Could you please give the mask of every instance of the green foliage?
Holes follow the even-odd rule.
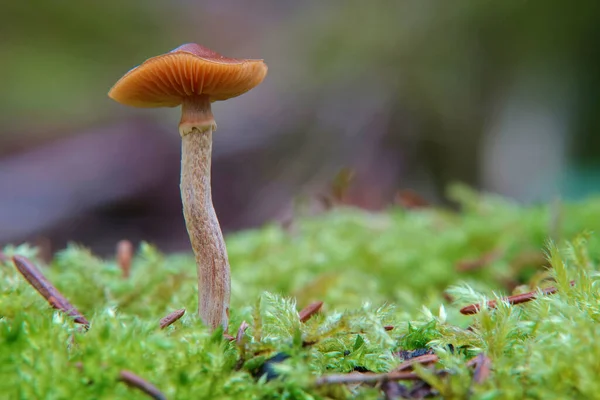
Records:
[[[461,213],[435,209],[408,212],[397,208],[378,214],[341,208],[317,217],[300,220],[291,232],[273,225],[227,238],[233,277],[230,333],[234,335],[243,320],[250,325],[239,342],[225,340],[221,331],[210,333],[196,318],[197,295],[194,259],[188,254],[164,255],[150,245],[142,243],[135,257],[130,279],[123,279],[115,260],[102,260],[80,246],[69,245],[42,271],[92,323],[87,331],[50,307],[9,262],[0,266],[0,398],[145,398],[142,394],[117,381],[119,370],[130,370],[156,385],[169,398],[302,398],[381,398],[380,390],[366,386],[314,386],[317,375],[365,370],[380,373],[391,371],[402,361],[399,351],[433,349],[440,358],[439,366],[448,372],[445,376],[417,366],[416,372],[433,387],[440,398],[516,399],[528,398],[595,398],[600,391],[598,376],[600,301],[597,279],[600,242],[594,232],[600,226],[600,200],[561,206],[559,219],[557,207],[522,208],[503,199],[477,195],[463,188],[455,188],[451,193],[464,209]],[[555,285],[559,292],[513,307],[500,296]],[[490,378],[476,384],[466,360],[482,352],[491,360]],[[497,299],[496,309],[484,308],[473,317],[459,314],[460,307],[474,302],[482,304],[489,299]],[[323,311],[301,324],[297,310],[316,300],[324,301]],[[478,269],[460,272],[456,267],[459,262],[479,258],[491,252],[499,253]],[[163,331],[158,328],[159,319],[176,308],[187,308],[185,316]],[[4,249],[5,255],[22,254],[40,263],[33,248],[21,246]],[[274,379],[267,379],[267,366]],[[552,266],[542,266],[546,257]]]

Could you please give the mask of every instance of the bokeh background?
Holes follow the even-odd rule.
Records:
[[[526,203],[578,198],[595,193],[600,187],[600,4],[597,0],[557,1],[413,0],[323,2],[315,0],[194,1],[120,0],[89,2],[32,0],[2,2],[0,13],[0,244],[32,241],[49,254],[74,240],[102,254],[112,252],[118,239],[148,240],[168,252],[188,249],[178,190],[180,150],[177,109],[134,110],[107,98],[109,87],[132,66],[187,42],[197,42],[233,58],[265,58],[270,72],[263,85],[238,98],[213,105],[219,128],[214,137],[213,184],[215,208],[226,233],[270,222],[289,220],[299,206],[327,192],[338,171],[346,166],[355,172],[346,199],[349,203],[375,210],[391,205],[397,190],[412,189],[430,202],[443,204],[448,183],[461,182]]]

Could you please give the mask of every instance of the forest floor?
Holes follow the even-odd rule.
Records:
[[[430,207],[412,209],[396,206],[378,214],[339,205],[319,215],[299,218],[284,226],[274,224],[226,237],[232,271],[231,318],[229,332],[210,332],[198,321],[196,268],[191,254],[166,255],[145,242],[133,254],[130,277],[124,277],[128,256],[104,260],[78,245],[68,246],[47,265],[38,259],[36,249],[26,245],[5,247],[0,255],[0,398],[133,398],[179,399],[204,398],[274,399],[357,398],[536,399],[599,398],[600,296],[597,283],[599,254],[600,198],[581,202],[524,207],[495,196],[478,194],[458,185],[449,191],[461,211]],[[27,274],[44,274],[48,280],[32,277],[48,301],[25,280],[15,264]]]

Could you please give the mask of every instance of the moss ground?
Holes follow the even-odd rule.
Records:
[[[600,240],[594,232],[600,229],[600,198],[578,203],[524,208],[500,198],[476,194],[457,186],[451,194],[461,205],[461,212],[429,208],[410,212],[396,207],[378,214],[340,207],[320,216],[296,220],[290,230],[273,225],[227,237],[233,279],[230,333],[234,335],[243,320],[251,325],[240,342],[225,340],[222,332],[209,333],[194,316],[197,300],[194,259],[188,254],[165,255],[146,243],[137,250],[130,279],[123,279],[115,260],[101,260],[85,249],[72,244],[41,269],[55,285],[92,323],[86,332],[63,313],[53,310],[8,261],[0,264],[0,399],[63,399],[148,398],[145,394],[118,381],[120,370],[130,370],[157,386],[168,399],[217,398],[251,399],[388,398],[419,398],[419,393],[447,399],[600,399],[600,296],[597,283]],[[416,367],[417,383],[401,381],[400,386],[361,384],[315,385],[321,375],[357,371],[379,373],[391,371],[408,356],[405,350],[433,351],[440,359],[433,368]],[[518,306],[499,301],[498,306],[467,317],[459,312],[461,306],[555,285],[557,293]],[[325,302],[321,312],[302,324],[296,311],[316,300]],[[188,309],[183,318],[164,330],[158,328],[160,318],[179,307]],[[490,374],[477,372],[466,362],[481,353],[489,360]],[[33,247],[5,247],[5,255],[23,254],[40,265]]]

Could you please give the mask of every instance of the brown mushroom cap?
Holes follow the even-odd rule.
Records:
[[[123,104],[138,107],[174,107],[181,104],[185,96],[208,95],[211,101],[225,100],[243,94],[262,82],[267,72],[267,65],[261,60],[239,59],[228,58],[197,44],[190,43],[181,46],[167,53],[147,60],[124,75],[109,91],[109,97]]]

